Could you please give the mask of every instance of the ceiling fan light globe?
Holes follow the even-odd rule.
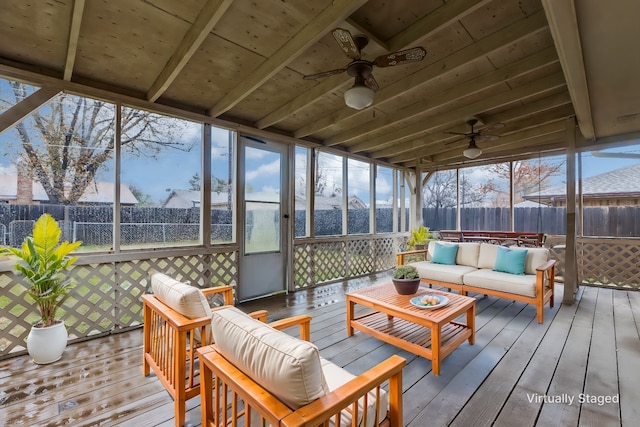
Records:
[[[355,85],[343,93],[346,106],[359,110],[361,110],[369,106],[373,103],[374,95],[374,91],[368,87],[359,85]]]
[[[482,154],[482,150],[480,148],[473,146],[475,147],[471,147],[467,148],[463,151],[463,155],[468,158],[470,159],[474,159],[478,157]]]

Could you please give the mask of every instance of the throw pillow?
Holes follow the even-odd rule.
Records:
[[[502,246],[497,248],[496,262],[493,270],[496,271],[520,275],[524,275],[525,265],[527,253],[527,249],[510,249]]]
[[[436,243],[433,257],[431,261],[432,263],[448,265],[454,265],[456,260],[456,256],[458,251],[458,244],[449,244],[445,245],[440,243]]]

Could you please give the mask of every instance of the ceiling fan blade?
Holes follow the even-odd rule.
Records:
[[[379,89],[379,86],[372,74],[367,75],[364,80],[365,85],[371,89],[371,90],[376,91]]]
[[[470,134],[462,132],[457,132],[447,131],[442,133],[446,134],[457,135],[467,136]]]
[[[499,135],[487,134],[481,134],[476,137],[477,140],[490,141],[495,141],[499,139],[500,137]]]
[[[332,32],[332,34],[335,39],[340,47],[347,56],[353,59],[360,59],[361,55],[360,51],[356,45],[353,38],[351,34],[348,30],[340,28],[335,28]]]
[[[317,79],[326,77],[341,73],[346,71],[346,67],[342,69],[336,69],[322,72],[314,74],[303,76],[303,79],[308,80],[315,80]]]
[[[505,127],[505,124],[503,123],[497,123],[487,126],[480,131],[481,132],[487,131],[495,129],[501,129]]]
[[[420,61],[424,58],[426,54],[426,50],[422,47],[415,47],[409,49],[388,54],[379,56],[373,61],[376,66],[381,67],[385,67],[398,65],[411,62],[415,62]]]

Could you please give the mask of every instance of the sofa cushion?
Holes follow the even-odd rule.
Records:
[[[151,276],[151,285],[154,295],[162,302],[189,319],[194,319],[202,317],[211,317],[211,309],[203,293],[197,288],[174,279],[162,273],[153,273]]]
[[[474,242],[463,242],[461,243],[457,243],[459,247],[456,258],[456,264],[466,266],[477,268],[478,259],[480,246],[480,243]]]
[[[493,269],[496,271],[519,275],[523,275],[524,274],[527,251],[526,249],[511,249],[504,247],[498,247],[495,265]]]
[[[305,405],[326,394],[328,389],[323,373],[318,348],[310,342],[304,341],[277,330],[251,317],[234,307],[224,307],[214,311],[212,324],[213,336],[218,351],[229,361],[293,410]]]
[[[463,275],[476,270],[476,268],[462,265],[451,265],[435,264],[429,261],[420,261],[409,264],[415,266],[418,271],[420,278],[423,279],[447,282],[454,284],[463,284]]]
[[[480,269],[464,275],[464,285],[477,287],[485,289],[498,291],[531,297],[535,297],[536,276],[526,274],[522,275],[518,275],[485,269]]]
[[[545,263],[549,260],[549,249],[542,247],[537,248],[527,248],[527,255],[525,263],[525,274],[536,274],[536,268],[537,268]]]
[[[444,244],[437,242],[435,246],[433,258],[432,258],[431,262],[436,264],[453,265],[456,263],[456,257],[458,250],[458,244]]]
[[[436,244],[445,245],[457,245],[458,247],[455,264],[473,267],[477,267],[480,244],[476,242],[460,242],[456,243],[439,241],[431,241],[429,244],[427,254],[427,261],[432,261],[435,252]]]
[[[325,376],[329,391],[331,392],[355,378],[356,377],[344,369],[321,357],[321,362],[324,376]],[[373,427],[375,424],[375,418],[376,396],[374,391],[368,393],[367,406],[367,422],[365,427]],[[382,389],[380,391],[380,398],[381,400],[378,411],[378,418],[381,422],[385,417],[388,409],[388,395],[386,391]],[[342,411],[341,416],[340,427],[352,426],[352,416],[351,407]],[[364,397],[358,401],[359,409],[357,426],[363,426],[363,417]]]
[[[479,250],[479,254],[477,267],[482,269],[483,268],[493,269],[494,268],[497,255],[497,249],[501,246],[487,243],[481,243]]]

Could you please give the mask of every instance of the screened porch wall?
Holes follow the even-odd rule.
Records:
[[[61,316],[67,326],[70,342],[126,331],[142,325],[142,310],[140,296],[149,291],[148,274],[153,271],[160,271],[200,287],[209,287],[224,284],[237,285],[242,278],[238,266],[238,245],[222,245],[210,248],[190,248],[131,253],[118,255],[112,254],[94,255],[80,254],[78,262],[70,271],[69,275],[77,284],[62,308]],[[399,234],[378,236],[371,235],[326,237],[318,239],[296,239],[294,246],[293,274],[295,279],[294,289],[298,290],[382,271],[388,270],[395,265],[395,254],[407,236]],[[37,312],[25,292],[26,286],[23,276],[16,275],[13,271],[13,260],[2,260],[0,267],[0,360],[26,353],[25,341],[32,324],[38,321]]]

